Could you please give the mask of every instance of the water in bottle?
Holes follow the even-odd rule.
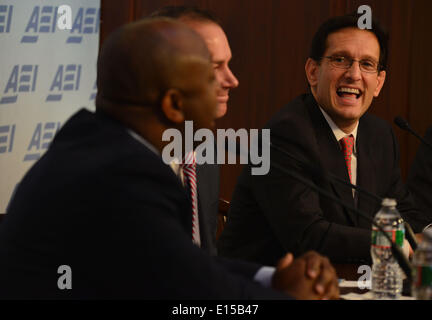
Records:
[[[413,262],[414,270],[414,279],[412,288],[412,292],[415,298],[419,300],[432,300],[432,229],[423,232],[423,241],[419,244],[417,249],[414,254]]]
[[[371,255],[373,260],[372,273],[372,290],[374,299],[399,299],[401,295],[403,282],[402,270],[400,268],[392,253],[390,243],[386,237],[374,226],[372,227]],[[403,247],[405,235],[405,230],[402,218],[396,208],[396,200],[387,198],[382,200],[382,206],[375,216],[374,220],[390,237],[398,246]]]

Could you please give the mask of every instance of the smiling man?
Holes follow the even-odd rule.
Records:
[[[389,124],[367,112],[374,98],[378,97],[386,78],[387,46],[387,35],[375,21],[372,30],[362,30],[357,27],[357,16],[349,15],[330,19],[322,25],[314,36],[309,57],[306,62],[305,69],[311,92],[298,97],[279,111],[267,125],[271,130],[271,140],[273,145],[285,150],[300,161],[296,161],[276,149],[272,149],[271,162],[297,172],[350,205],[355,206],[372,218],[381,206],[369,198],[357,193],[353,189],[331,181],[316,172],[329,172],[347,181],[360,186],[381,197],[397,198],[398,208],[405,220],[409,222],[418,233],[427,223],[418,211],[413,209],[411,197],[401,180],[399,166],[399,152],[395,136]],[[288,177],[273,166],[267,176],[250,176],[250,168],[245,168],[240,177],[232,200],[228,220],[218,246],[220,254],[273,264],[288,250],[298,255],[307,250],[314,249],[330,257],[333,263],[370,263],[371,222],[346,210],[299,182]]]
[[[348,134],[352,133],[357,127],[361,116],[368,110],[373,98],[378,96],[385,80],[386,73],[380,65],[380,48],[378,40],[374,33],[354,28],[345,28],[328,36],[327,41],[328,46],[322,57],[313,57],[308,59],[305,67],[306,73],[314,98],[322,109],[334,122],[339,129]]]
[[[204,40],[211,55],[212,62],[217,82],[218,82],[220,87],[217,92],[218,108],[216,118],[222,118],[227,112],[227,105],[229,98],[229,91],[240,84],[230,69],[229,64],[232,58],[232,54],[227,37],[218,19],[210,12],[196,7],[180,6],[168,6],[160,9],[151,14],[152,17],[167,17],[179,20],[187,25],[199,34]]]

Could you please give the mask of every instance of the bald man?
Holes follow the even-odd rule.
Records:
[[[102,47],[98,62],[98,93],[96,101],[96,114],[82,109],[70,118],[56,136],[45,155],[32,167],[21,182],[0,229],[0,298],[38,298],[84,299],[103,298],[181,299],[243,299],[247,298],[276,299],[291,297],[302,298],[338,298],[338,291],[335,272],[327,260],[314,252],[295,260],[288,254],[274,270],[251,264],[210,257],[191,242],[191,204],[181,180],[161,157],[161,153],[167,142],[162,141],[162,133],[169,128],[183,129],[185,120],[194,120],[194,129],[214,127],[217,107],[217,87],[209,53],[203,40],[193,31],[182,24],[166,19],[150,19],[127,25],[110,35]]]

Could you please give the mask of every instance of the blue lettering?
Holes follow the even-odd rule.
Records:
[[[18,81],[19,65],[15,65],[10,76],[4,92],[5,93],[6,93],[11,89],[15,92],[17,91]]]
[[[40,123],[38,123],[35,130],[30,143],[28,147],[27,151],[30,151],[34,146],[38,151],[40,148],[42,132],[42,124]]]
[[[25,30],[25,32],[29,32],[30,29],[33,29],[36,33],[38,29],[39,13],[39,6],[35,6],[32,14],[29,21],[27,26]]]
[[[76,17],[75,18],[74,23],[72,28],[71,33],[74,33],[75,30],[78,29],[78,33],[82,33],[83,15],[83,8],[80,8],[78,12]]]
[[[59,67],[55,76],[52,84],[50,88],[50,91],[53,91],[54,88],[56,88],[59,90],[63,89],[62,88],[63,74],[63,65],[59,65]]]

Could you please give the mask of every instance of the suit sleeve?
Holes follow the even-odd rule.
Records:
[[[269,174],[265,176],[251,176],[252,191],[264,215],[275,235],[286,250],[296,254],[311,250],[315,250],[329,257],[333,262],[342,263],[365,263],[370,261],[366,259],[370,256],[370,230],[353,227],[330,221],[327,217],[332,215],[332,208],[337,205],[319,196],[314,190],[273,167],[271,167]],[[292,161],[279,153],[272,150],[271,159],[272,163],[282,164],[286,169],[295,171],[305,179],[317,183],[314,177],[300,168]],[[296,156],[301,159],[305,154],[300,152]],[[295,153],[295,149],[291,144],[290,152]],[[322,207],[327,209],[326,215],[322,212]]]
[[[110,204],[111,209],[107,216],[112,218],[118,232],[118,237],[110,242],[110,249],[120,256],[116,261],[108,261],[118,269],[117,276],[102,274],[118,282],[115,287],[123,288],[130,297],[157,299],[282,299],[287,297],[280,293],[263,287],[250,279],[250,274],[256,271],[256,266],[224,261],[210,256],[192,244],[188,229],[190,217],[189,206],[184,206],[184,197],[176,184],[166,177],[148,174],[144,175],[140,172],[129,172],[124,168],[119,176],[111,177],[111,187],[115,189],[118,198]],[[127,168],[140,166],[132,166],[128,163]]]
[[[409,171],[407,183],[409,189],[416,204],[423,213],[428,222],[432,223],[432,199],[431,195],[432,189],[432,150],[422,143],[420,145],[413,163]],[[432,142],[432,127],[430,127],[424,137],[426,141]]]
[[[396,198],[398,202],[398,206],[397,207],[402,216],[404,220],[408,222],[416,233],[421,232],[423,228],[427,225],[432,222],[430,217],[429,217],[419,210],[414,201],[410,191],[407,187],[403,182],[401,176],[399,162],[400,159],[399,154],[399,148],[393,130],[391,130],[391,134],[392,138],[394,153],[394,165],[391,186],[388,195],[389,197]]]

